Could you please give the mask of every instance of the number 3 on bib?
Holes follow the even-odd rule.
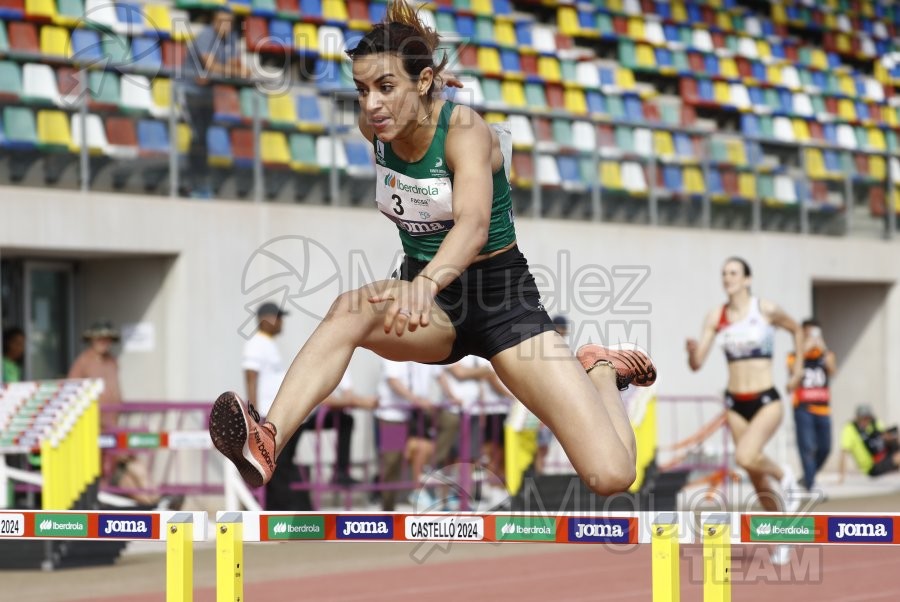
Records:
[[[398,195],[394,194],[391,198],[396,201],[396,205],[393,207],[393,211],[398,215],[404,215],[404,209],[402,205],[402,198]]]

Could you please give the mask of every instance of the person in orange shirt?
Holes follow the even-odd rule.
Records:
[[[793,396],[794,418],[798,448],[803,469],[802,483],[807,490],[811,490],[814,484],[816,474],[824,464],[830,452],[832,438],[831,429],[829,381],[836,370],[836,355],[827,348],[820,325],[815,319],[807,319],[802,324],[804,335],[803,377]],[[788,369],[792,372],[797,358],[793,352],[788,357]]]

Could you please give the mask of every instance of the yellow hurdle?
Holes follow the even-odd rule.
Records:
[[[704,602],[731,602],[731,527],[729,515],[717,514],[707,517],[702,526],[703,536],[704,582]]]
[[[176,514],[166,525],[167,532],[166,547],[166,602],[193,602],[193,519],[190,513]]]
[[[243,602],[243,596],[243,515],[239,512],[230,512],[225,514],[217,521],[216,536],[216,580],[217,602]]]
[[[652,525],[652,563],[651,568],[652,580],[653,602],[680,602],[680,555],[678,522],[675,514],[660,514]]]

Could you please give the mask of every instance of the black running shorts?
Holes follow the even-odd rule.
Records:
[[[728,409],[733,411],[745,418],[748,422],[752,420],[753,416],[765,405],[769,403],[780,401],[780,395],[774,387],[760,393],[748,394],[737,394],[726,391],[725,396],[726,405]]]
[[[475,355],[489,360],[495,355],[541,333],[556,329],[544,308],[534,278],[530,272],[524,254],[515,246],[506,251],[474,264],[437,294],[436,303],[447,315],[456,331],[456,338],[449,356],[436,364],[452,364],[468,355]],[[399,274],[402,280],[411,281],[429,262],[406,257]]]

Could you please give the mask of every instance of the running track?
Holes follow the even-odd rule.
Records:
[[[412,600],[423,602],[451,600],[473,600],[546,601],[556,599],[574,602],[594,600],[651,600],[650,566],[651,554],[649,546],[636,549],[569,549],[485,559],[426,563],[419,565],[408,559],[404,565],[372,570],[360,570],[262,582],[253,581],[254,546],[246,546],[245,553],[248,581],[245,585],[246,601],[291,602],[318,600],[349,602]],[[804,548],[803,568],[776,568],[768,561],[768,547],[743,547],[735,555],[752,554],[735,562],[733,597],[735,601],[765,600],[769,602],[841,602],[893,600],[900,598],[900,549],[851,547]],[[695,581],[701,570],[702,550],[697,546],[684,546],[682,554],[682,599],[702,600],[702,585]],[[59,600],[106,602],[159,602],[165,599],[162,584],[158,592],[131,596],[63,598]],[[200,588],[195,598],[196,602],[213,602],[216,597],[212,588]],[[805,582],[796,582],[793,576],[800,572]],[[751,578],[753,583],[737,583],[745,578]]]

